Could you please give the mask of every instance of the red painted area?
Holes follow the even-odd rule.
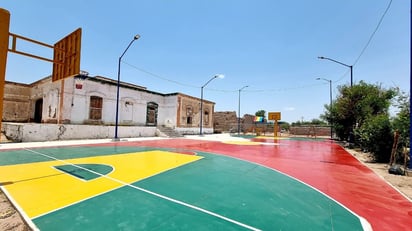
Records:
[[[296,178],[318,189],[341,203],[370,222],[374,230],[412,230],[412,203],[368,168],[337,144],[326,141],[315,141],[272,140],[267,142],[275,142],[280,145],[236,145],[219,142],[184,139],[167,140],[158,140],[118,143],[116,145],[154,146],[197,151],[201,151],[230,156],[257,163],[280,171]]]

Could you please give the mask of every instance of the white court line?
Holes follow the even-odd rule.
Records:
[[[155,196],[186,207],[202,212],[215,217],[226,221],[237,225],[248,229],[257,231],[261,229],[259,229],[240,222],[230,218],[226,217],[205,209],[186,203],[182,201],[165,196],[137,186],[128,183],[106,175],[104,175],[94,171],[77,165],[48,155],[43,153],[38,152],[30,149],[25,148],[24,150],[49,158],[54,160],[59,161],[68,165],[71,165],[84,170],[98,175],[121,184],[138,190]]]
[[[19,205],[15,199],[14,201],[14,199],[4,186],[0,186],[0,188],[2,188],[3,193],[4,193],[16,209],[20,214],[29,227],[34,231],[40,231],[30,218],[27,215],[24,211]]]

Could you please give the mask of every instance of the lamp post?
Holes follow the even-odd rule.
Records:
[[[247,87],[248,87],[250,86],[245,86],[241,88],[237,91],[239,92],[238,97],[238,135],[240,135],[240,115],[241,117],[240,108],[240,94],[243,89]]]
[[[200,111],[200,135],[204,134],[202,133],[203,119],[203,90],[205,86],[213,80],[217,78],[224,78],[224,75],[220,74],[218,74],[214,76],[205,83],[201,88],[201,94]]]
[[[410,83],[409,98],[409,102],[411,99],[412,81],[412,33],[410,33],[410,72]],[[410,125],[409,131],[409,135],[410,135],[409,139],[410,145],[412,142],[412,128]],[[410,31],[412,31],[412,13],[411,14],[410,17]],[[410,160],[412,160],[412,150],[410,147],[409,149],[409,154]],[[412,161],[410,161],[409,160],[409,164],[408,168],[411,169],[412,169]],[[409,105],[409,109],[411,112],[412,108],[412,104]],[[410,5],[410,13],[411,11],[412,12],[412,3]],[[410,117],[410,124],[412,124],[412,117]]]
[[[323,78],[316,78],[316,80],[323,80],[329,82],[330,99],[330,113],[332,116],[332,80],[327,79]],[[332,122],[331,123],[330,135],[331,141],[333,138],[333,122]],[[332,120],[332,119],[331,117],[331,122]]]
[[[321,59],[325,59],[339,64],[347,67],[350,68],[350,85],[352,88],[353,84],[353,67],[352,65],[348,65],[333,59],[321,56],[317,58]]]
[[[140,38],[140,34],[139,36],[138,34],[134,36],[133,40],[132,40],[119,58],[118,61],[118,73],[117,86],[116,105],[116,109],[115,128],[115,135],[114,139],[115,141],[119,141],[118,134],[118,126],[119,108],[119,97],[120,79],[120,74],[121,60],[124,55],[134,41]]]

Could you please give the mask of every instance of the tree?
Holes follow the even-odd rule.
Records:
[[[366,120],[371,117],[383,114],[388,116],[388,112],[391,101],[396,95],[396,90],[392,89],[384,89],[379,85],[368,84],[362,81],[357,84],[352,86],[343,85],[338,87],[339,93],[337,97],[334,101],[331,109],[329,106],[325,106],[327,112],[320,117],[330,122],[329,123],[334,125],[334,129],[336,134],[341,140],[345,140],[354,134],[354,130],[363,126]]]
[[[256,116],[265,117],[266,111],[264,110],[260,110],[256,112],[255,115]]]
[[[289,131],[290,127],[290,124],[286,122],[282,123],[280,123],[280,127],[282,131],[283,130]]]
[[[318,119],[312,119],[312,121],[310,123],[313,125],[326,125],[325,121]]]
[[[402,153],[403,149],[407,147],[410,147],[410,130],[409,132],[410,126],[410,95],[404,92],[402,92],[398,94],[397,100],[394,104],[394,106],[398,108],[399,110],[396,115],[392,120],[392,125],[393,129],[398,131],[399,133],[398,152]]]
[[[292,122],[291,126],[305,126],[305,125],[307,126],[316,125],[314,126],[318,125],[323,126],[321,125],[326,125],[326,122],[324,120],[320,119],[313,119],[310,121],[300,121]]]
[[[375,161],[383,163],[388,163],[390,158],[393,141],[393,134],[389,118],[387,114],[380,114],[380,115],[368,117],[363,123],[361,127],[355,129],[355,133],[358,138],[358,143],[364,151],[367,151],[372,153],[374,157]]]

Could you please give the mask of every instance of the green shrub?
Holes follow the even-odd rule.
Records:
[[[380,115],[374,116],[367,119],[365,121],[361,127],[354,130],[358,143],[362,149],[362,150],[367,151],[373,154],[375,161],[383,163],[384,162],[389,162],[393,143],[393,135],[389,118],[385,113]]]

